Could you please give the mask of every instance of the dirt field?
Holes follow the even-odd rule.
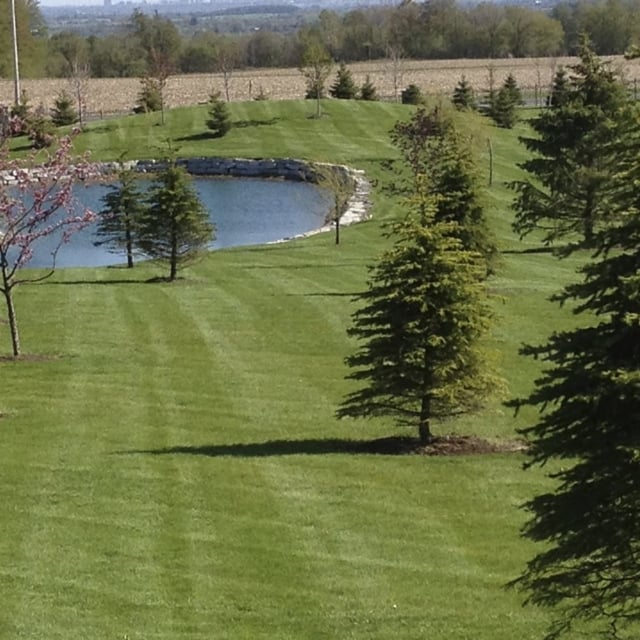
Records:
[[[427,94],[440,94],[449,96],[463,74],[477,92],[487,91],[489,83],[489,69],[493,68],[495,86],[499,86],[509,72],[513,73],[521,87],[533,96],[538,89],[543,93],[548,88],[557,66],[575,63],[575,58],[532,58],[528,59],[410,61],[402,62],[402,74],[398,82],[400,89],[414,82]],[[297,69],[254,69],[234,72],[230,82],[230,99],[240,101],[252,99],[262,90],[271,99],[294,99],[303,97],[305,88],[304,78]],[[130,112],[134,107],[140,87],[138,78],[121,79],[92,79],[87,81],[86,100],[88,113],[95,117]],[[220,74],[196,74],[170,77],[166,91],[166,104],[171,107],[204,103],[213,89],[223,92],[223,80]],[[393,99],[394,74],[390,62],[385,60],[349,65],[357,84],[362,85],[368,73],[382,98]],[[50,109],[56,96],[62,90],[71,88],[67,80],[23,80],[22,85],[32,105]],[[640,86],[640,60],[628,61],[619,56],[610,58],[613,65],[620,70],[633,89],[636,83]],[[11,103],[13,99],[13,81],[0,80],[0,103]]]

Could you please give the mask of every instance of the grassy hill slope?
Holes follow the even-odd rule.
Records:
[[[131,158],[159,156],[166,137],[172,137],[181,155],[287,156],[343,162],[366,169],[377,185],[374,219],[345,230],[339,248],[328,235],[278,245],[217,251],[185,272],[185,279],[173,284],[148,282],[161,272],[152,263],[125,268],[59,270],[52,280],[20,290],[17,297],[25,350],[40,357],[0,364],[3,379],[0,550],[0,638],[60,639],[327,639],[532,640],[540,638],[546,619],[542,612],[521,608],[520,598],[502,586],[519,573],[533,549],[517,536],[523,517],[517,506],[545,485],[539,471],[522,472],[522,454],[437,458],[368,454],[351,443],[397,433],[390,421],[336,421],[334,411],[348,387],[343,359],[355,347],[345,333],[353,307],[352,295],[364,287],[368,266],[384,248],[379,225],[399,212],[399,205],[382,188],[391,180],[379,163],[395,156],[386,134],[394,122],[410,114],[407,106],[326,102],[324,118],[315,121],[310,102],[232,104],[235,129],[221,141],[204,137],[205,108],[170,111],[164,128],[153,114],[97,123],[78,139],[79,148],[91,148],[96,159],[116,159],[125,148]],[[557,265],[547,254],[526,253],[509,231],[508,195],[502,183],[515,175],[516,133],[497,131],[473,115],[462,121],[483,154],[490,136],[496,157],[496,181],[485,197],[503,254],[502,268],[490,285],[497,294],[495,344],[513,395],[525,392],[536,369],[516,355],[522,340],[538,340],[568,318],[544,300],[570,276],[572,264]],[[482,413],[441,428],[496,439],[513,438],[517,421],[497,402]]]

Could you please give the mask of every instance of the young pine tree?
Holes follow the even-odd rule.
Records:
[[[74,107],[74,100],[66,91],[62,91],[57,97],[54,102],[54,107],[51,111],[51,119],[54,126],[58,127],[73,124],[78,121],[78,114]]]
[[[392,416],[400,426],[416,428],[420,443],[427,444],[434,440],[433,422],[480,407],[495,384],[495,379],[488,371],[487,358],[480,345],[489,325],[489,313],[484,290],[477,272],[478,258],[461,246],[456,223],[435,221],[433,204],[420,198],[413,213],[392,226],[393,246],[372,269],[368,290],[357,298],[363,305],[353,315],[349,333],[360,341],[360,348],[345,361],[353,371],[347,377],[364,385],[347,396],[337,411],[338,417],[360,417]]]
[[[374,101],[378,100],[377,90],[375,86],[371,80],[369,75],[367,75],[363,84],[360,89],[360,99],[364,101]]]
[[[517,120],[516,108],[522,104],[522,97],[521,92],[514,77],[510,73],[500,88],[497,92],[493,94],[489,107],[489,115],[500,128],[513,128]]]
[[[476,110],[476,103],[473,89],[466,79],[464,74],[454,90],[452,98],[452,102],[457,109],[462,110]]]
[[[208,119],[206,121],[206,126],[212,133],[212,137],[222,137],[228,133],[232,126],[228,106],[222,99],[219,92],[212,92],[209,97]]]
[[[145,210],[143,198],[137,186],[137,176],[133,170],[121,168],[118,174],[118,185],[110,185],[110,191],[103,197],[104,209],[99,213],[97,234],[100,239],[97,244],[107,244],[114,253],[125,252],[128,268],[132,268],[134,264],[134,255],[138,240],[139,225]]]
[[[179,267],[199,257],[214,237],[214,226],[210,223],[208,213],[202,204],[191,183],[191,178],[184,168],[178,166],[173,162],[169,162],[150,190],[146,201],[147,206],[140,220],[138,246],[149,257],[166,262],[169,266],[169,282],[176,279]]]
[[[344,63],[340,63],[337,73],[336,79],[330,90],[330,95],[335,98],[342,99],[355,99],[357,95],[357,88],[353,79],[351,72]]]

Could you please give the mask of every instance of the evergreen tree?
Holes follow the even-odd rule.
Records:
[[[169,281],[175,280],[180,266],[193,260],[203,252],[214,237],[214,227],[209,221],[209,215],[199,199],[191,183],[191,178],[184,168],[178,166],[173,162],[169,162],[150,190],[147,199],[147,206],[140,222],[138,246],[149,257],[167,262],[169,266]]]
[[[340,63],[337,73],[336,79],[330,90],[330,95],[339,99],[355,99],[357,95],[357,89],[350,70],[346,67],[345,63]]]
[[[223,137],[232,127],[229,111],[227,104],[222,100],[219,92],[212,92],[209,98],[208,118],[205,124],[212,133],[213,137]]]
[[[457,86],[453,90],[452,102],[458,110],[476,110],[476,104],[473,90],[471,86],[467,81],[464,75],[463,75]]]
[[[546,345],[524,351],[549,364],[530,396],[518,404],[534,405],[542,410],[538,423],[523,430],[530,444],[529,465],[561,462],[551,474],[555,487],[525,504],[530,516],[523,535],[545,546],[529,563],[525,572],[514,584],[529,594],[528,602],[557,608],[557,619],[547,637],[556,638],[587,622],[585,637],[637,638],[640,619],[640,586],[639,573],[640,541],[640,363],[640,206],[638,144],[626,171],[615,179],[621,210],[612,222],[594,234],[594,257],[582,269],[582,281],[566,288],[557,300],[575,302],[575,312],[584,319],[579,328],[553,334]]]
[[[522,93],[513,74],[509,73],[504,82],[502,87],[511,100],[515,106],[520,106],[524,104]]]
[[[514,228],[522,237],[536,229],[542,230],[544,242],[549,243],[562,239],[572,242],[574,247],[590,246],[598,227],[607,221],[609,215],[611,192],[611,175],[616,169],[616,160],[610,153],[613,143],[632,119],[633,110],[619,77],[604,63],[597,58],[587,42],[583,41],[580,52],[580,62],[571,68],[573,73],[566,88],[557,77],[558,87],[555,103],[540,112],[530,123],[537,137],[520,139],[533,156],[520,166],[530,175],[528,179],[511,184],[518,194],[515,202],[516,216]]]
[[[57,97],[54,102],[54,107],[51,112],[51,120],[56,127],[74,124],[74,123],[78,121],[78,114],[74,107],[74,100],[66,91],[62,91]]]
[[[421,91],[420,87],[415,84],[409,84],[401,93],[401,100],[402,104],[419,105],[424,103],[424,98]]]
[[[146,77],[141,79],[141,85],[140,92],[138,96],[137,104],[134,110],[137,113],[143,113],[159,111],[163,108],[162,92],[162,88],[156,79],[152,77]]]
[[[426,444],[433,440],[433,422],[480,407],[495,382],[487,372],[487,359],[479,345],[489,326],[489,314],[484,292],[477,273],[477,257],[460,246],[456,223],[435,221],[432,204],[419,197],[414,213],[392,227],[393,246],[372,270],[368,290],[357,297],[364,305],[353,314],[350,334],[362,341],[359,350],[345,361],[353,371],[348,377],[365,385],[347,396],[337,412],[340,417],[360,417],[391,416],[402,426],[417,428],[420,442]]]
[[[367,75],[363,84],[360,89],[360,99],[366,101],[374,101],[378,100],[377,91],[375,86],[372,82],[369,75]]]
[[[497,250],[489,230],[481,200],[475,165],[469,142],[457,133],[451,120],[444,117],[438,107],[429,112],[420,107],[409,121],[397,123],[391,133],[392,141],[400,150],[412,174],[411,191],[435,198],[435,219],[439,222],[453,222],[457,223],[456,232],[464,248],[481,256],[485,264],[485,275],[493,271],[497,257]]]
[[[516,108],[522,104],[522,94],[513,75],[509,74],[498,91],[491,94],[488,112],[489,115],[500,128],[513,128],[517,120]]]
[[[118,174],[119,184],[110,186],[110,191],[103,197],[104,209],[100,212],[99,217],[97,235],[102,239],[96,244],[108,244],[114,253],[119,253],[124,250],[126,255],[128,268],[132,268],[134,264],[134,251],[138,241],[138,228],[145,209],[142,196],[137,187],[137,176],[133,170],[121,168]]]
[[[571,98],[571,90],[568,76],[565,68],[561,66],[558,69],[555,74],[551,92],[547,100],[547,107],[557,108],[565,106]]]

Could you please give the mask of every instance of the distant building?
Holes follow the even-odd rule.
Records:
[[[112,3],[112,0],[104,0],[104,7],[111,7]]]

